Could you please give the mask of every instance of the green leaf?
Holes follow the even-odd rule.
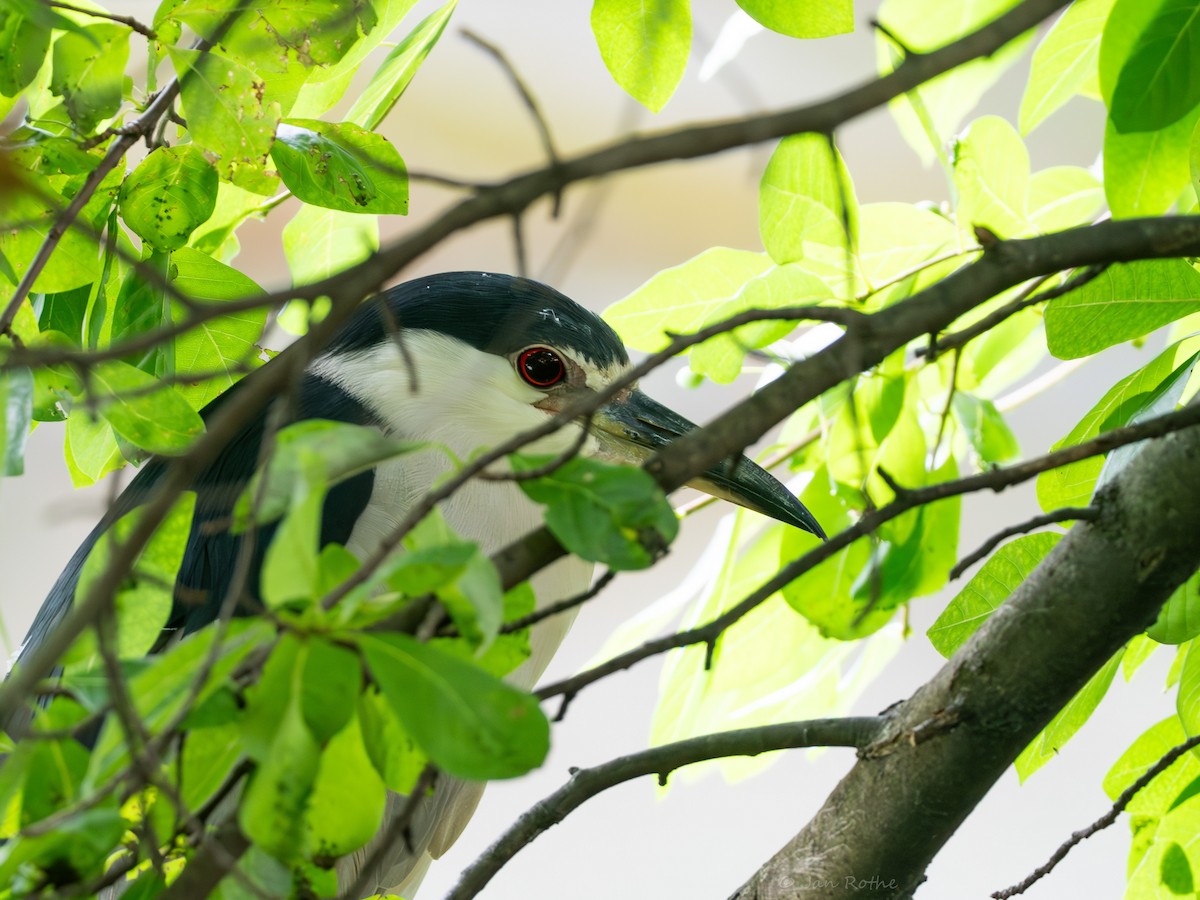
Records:
[[[136,711],[153,734],[180,713],[185,703],[194,699],[194,708],[199,708],[219,689],[225,685],[232,672],[251,651],[264,645],[273,635],[273,628],[263,620],[239,619],[228,624],[222,644],[214,651],[215,627],[206,628],[153,657],[141,665],[125,662],[129,690]],[[92,790],[108,781],[123,766],[129,763],[125,734],[114,717],[108,717],[92,752],[84,789]],[[204,682],[198,685],[202,672],[206,675]],[[207,665],[211,655],[215,660],[212,666]]]
[[[305,69],[333,67],[350,54],[362,35],[371,34],[379,20],[375,5],[367,0],[278,0],[253,8],[251,15],[244,14],[245,7],[235,0],[168,0],[160,5],[154,20],[155,29],[177,34],[181,24],[185,24],[205,39],[215,36],[217,27],[226,27],[220,38],[221,50],[240,62],[269,72],[284,73],[294,66]]]
[[[199,809],[207,802],[224,782],[243,755],[239,739],[240,727],[235,722],[206,728],[193,728],[185,733],[180,761],[180,781],[179,785],[183,800],[189,809]]]
[[[350,650],[323,640],[315,638],[307,641],[307,653],[299,687],[302,713],[308,729],[321,745],[325,745],[337,734],[352,724],[355,708],[363,683],[362,670],[357,654]]]
[[[1102,31],[1115,0],[1076,0],[1053,25],[1039,44],[1033,55],[1029,80],[1022,98],[1018,120],[1021,133],[1027,134],[1076,94],[1087,90],[1098,78],[1098,64]]]
[[[218,185],[214,209],[209,218],[192,235],[189,245],[201,252],[228,264],[241,249],[235,231],[247,218],[262,213],[263,199],[259,194],[238,187],[227,181],[221,181]]]
[[[1076,290],[1050,301],[1045,310],[1047,341],[1051,353],[1061,359],[1074,359],[1090,355],[1110,346],[1147,334],[1161,326],[1200,310],[1200,273],[1183,260],[1165,259],[1116,264]]]
[[[266,323],[268,308],[247,309],[203,321],[176,337],[174,344],[175,374],[184,381],[176,389],[196,409],[201,409],[248,372],[261,364],[259,341]],[[263,293],[261,288],[247,276],[195,249],[185,247],[173,252],[171,258],[171,281],[181,293],[200,302],[218,304],[224,301],[238,301]],[[172,315],[175,321],[184,321],[187,312],[180,303],[172,302]],[[205,376],[203,380],[187,382],[188,375]]]
[[[1200,104],[1169,126],[1148,132],[1120,133],[1110,118],[1106,125],[1103,153],[1105,190],[1109,205],[1115,217],[1161,214],[1172,206],[1188,182],[1188,150],[1194,125],[1200,115]],[[1116,0],[1104,30],[1100,53],[1100,89],[1106,103],[1111,108],[1122,70],[1133,53],[1138,42],[1163,4],[1163,0],[1151,3],[1140,0]]]
[[[748,281],[733,298],[713,311],[706,326],[750,309],[770,310],[791,306],[819,305],[834,296],[827,284],[798,265],[790,264],[771,268],[762,275]],[[743,360],[748,350],[765,346],[785,336],[795,328],[797,323],[785,321],[753,323],[714,337],[692,349],[689,363],[692,370],[720,383],[732,382],[741,372]]]
[[[991,56],[973,60],[923,84],[915,90],[892,102],[890,108],[904,138],[926,164],[931,162],[982,96],[1022,54],[1031,36],[1027,35],[1010,42]],[[920,54],[939,48],[975,30],[996,18],[1014,5],[1016,0],[962,0],[949,7],[938,0],[884,0],[876,17],[911,50]],[[881,74],[893,71],[900,57],[899,52],[881,32],[877,37],[877,57]],[[932,132],[928,134],[920,119],[923,114]]]
[[[961,226],[983,226],[1002,237],[1016,237],[1029,232],[1028,201],[1030,182],[1030,164],[1027,150],[1016,130],[1005,120],[997,116],[984,116],[974,121],[962,137],[955,142],[952,154],[955,184],[959,195],[958,218]]]
[[[962,426],[968,440],[978,456],[980,461],[987,464],[999,464],[1015,460],[1019,454],[1019,447],[1015,436],[1002,415],[992,402],[958,390],[955,394],[952,405],[955,417]]]
[[[1188,735],[1200,734],[1200,649],[1200,645],[1194,644],[1188,645],[1179,679],[1178,693],[1176,699],[1176,708],[1180,721]]]
[[[280,677],[264,683],[252,702],[254,706],[271,704],[281,711],[271,735],[266,755],[257,758],[258,764],[238,810],[238,821],[243,832],[256,844],[278,859],[289,861],[302,857],[307,832],[305,812],[320,768],[320,747],[305,723],[301,710],[301,683],[304,660],[303,654],[297,654],[291,668],[285,668]]]
[[[827,136],[816,134],[800,134],[783,139],[775,149],[761,179],[759,191],[759,228],[764,247],[776,262],[782,264],[796,261],[806,257],[805,244],[809,242],[840,248],[857,246],[858,205],[851,179],[843,161]]]
[[[786,586],[782,593],[788,604],[819,629],[822,636],[851,641],[878,631],[891,619],[894,609],[864,611],[863,605],[854,601],[851,595],[855,581],[869,560],[871,549],[869,540],[859,539]],[[821,467],[799,498],[832,534],[850,525],[853,508],[849,499],[837,492],[827,468]],[[787,529],[783,538],[781,560],[794,559],[816,546],[819,539],[795,529]]]
[[[24,462],[26,442],[31,428],[33,411],[34,375],[28,368],[15,368],[0,374],[0,472],[0,476],[18,476],[24,473]]]
[[[927,632],[930,642],[945,657],[950,657],[1016,589],[1030,574],[1061,538],[1062,534],[1047,532],[1019,537],[1003,545],[992,555],[945,609]]]
[[[1162,886],[1173,895],[1187,895],[1195,893],[1195,880],[1187,853],[1179,843],[1172,841],[1166,847],[1160,863],[1160,877]]]
[[[380,571],[380,575],[394,591],[414,597],[432,592],[456,579],[465,569],[470,559],[479,552],[477,545],[461,540],[450,543],[441,543],[430,546],[406,547],[406,553],[395,555]]]
[[[521,488],[531,500],[547,505],[546,526],[569,551],[585,559],[604,563],[616,570],[643,569],[652,564],[664,546],[672,541],[678,532],[678,518],[653,478],[642,469],[603,463],[597,460],[575,457],[545,477],[519,482]],[[548,463],[550,457],[512,457],[515,472],[526,471]]]
[[[1151,392],[1138,398],[1135,411],[1129,416],[1126,424],[1131,425],[1175,411],[1190,380],[1200,352],[1180,364],[1173,373]],[[1110,481],[1145,449],[1146,444],[1140,442],[1113,449],[1105,456],[1103,466],[1096,480],[1097,491]]]
[[[1070,739],[1087,721],[1103,699],[1119,667],[1124,649],[1115,654],[1084,686],[1021,753],[1014,763],[1019,779],[1023,781],[1044,764],[1054,758]]]
[[[440,38],[456,7],[457,0],[451,0],[426,18],[390,52],[347,113],[346,120],[370,130],[375,129],[392,108],[411,82],[417,71]]]
[[[877,290],[884,284],[932,259],[958,249],[958,234],[954,224],[944,216],[924,208],[905,203],[875,203],[862,206],[859,215],[858,260],[862,275],[872,290]],[[958,266],[960,262],[952,260],[912,276],[897,294],[903,296]]]
[[[1200,574],[1194,575],[1177,588],[1160,611],[1155,623],[1145,633],[1156,642],[1168,644],[1183,644],[1200,634]]]
[[[278,181],[265,173],[265,164],[270,151],[276,128],[283,116],[281,103],[264,80],[236,62],[212,50],[204,52],[171,48],[169,52],[181,84],[182,103],[190,134],[198,145],[220,157],[218,168],[221,177],[246,189],[265,194],[273,193]]]
[[[314,283],[360,263],[375,253],[379,246],[379,229],[377,216],[349,213],[304,204],[283,229],[283,245],[293,283],[297,286]],[[280,324],[294,333],[304,333],[307,329],[307,303],[288,305],[280,316]],[[303,313],[303,321],[296,321]]]
[[[353,213],[406,214],[408,209],[408,190],[406,169],[400,156],[387,139],[350,123],[331,124],[309,119],[288,119],[279,125],[271,153],[284,183],[299,200],[318,206]]]
[[[542,764],[549,747],[549,725],[534,697],[510,686],[475,666],[400,634],[359,636],[358,641],[373,677],[406,730],[437,765],[453,776],[475,780],[516,777]]]
[[[667,332],[680,333],[694,332],[711,319],[715,312],[736,296],[748,281],[772,268],[771,259],[764,254],[719,247],[708,250],[677,266],[663,270],[632,293],[607,308],[604,317],[627,345],[635,349],[651,352],[661,349],[670,343]]]
[[[86,410],[77,410],[67,419],[65,431],[64,457],[74,488],[91,486],[109,473],[123,466],[125,462],[115,438],[111,425],[103,419],[93,419]]]
[[[191,528],[196,496],[188,491],[175,502],[120,583],[113,599],[117,625],[116,653],[119,659],[135,659],[145,656],[160,639],[173,605],[175,580],[183,558]],[[97,540],[83,563],[75,590],[75,603],[87,597],[97,579],[105,572],[118,545],[127,539],[142,518],[144,510],[139,508],[123,516]],[[99,663],[95,632],[88,630],[76,641],[65,660],[81,670],[89,670]]]
[[[415,596],[434,589],[460,630],[474,645],[490,643],[497,635],[504,617],[504,594],[497,570],[476,544],[464,541],[449,528],[437,510],[424,518],[404,539],[405,553],[381,574],[393,588]],[[417,587],[424,587],[426,591],[414,592]]]
[[[897,632],[889,629],[862,642],[848,642],[822,637],[817,628],[775,595],[721,634],[711,667],[705,667],[706,648],[699,646],[672,651],[665,661],[651,735],[652,744],[658,745],[727,729],[731,720],[746,728],[783,721],[842,715],[900,645]],[[758,532],[753,513],[738,512],[731,533],[723,533],[712,547],[714,569],[721,569],[713,580],[705,579],[704,592],[687,612],[682,627],[692,627],[713,619],[776,573],[784,556],[783,541],[792,529],[776,524]],[[724,760],[719,763],[725,777],[737,780],[762,769],[781,754],[765,754],[754,759]],[[702,774],[704,767],[687,767],[687,777]],[[718,548],[729,547],[723,558]]]
[[[1103,186],[1088,170],[1073,166],[1056,166],[1036,172],[1030,177],[1028,204],[1030,222],[1038,232],[1049,233],[1090,222],[1099,212],[1104,202]]]
[[[367,59],[383,42],[389,38],[415,4],[415,0],[383,0],[373,4],[377,18],[376,24],[354,44],[336,64],[313,70],[302,87],[290,112],[295,116],[313,118],[320,117],[336,104],[345,94],[355,76],[359,73]],[[371,129],[375,125],[365,125]],[[351,122],[357,120],[347,117]]]
[[[877,544],[866,567],[852,585],[850,594],[856,619],[865,610],[888,612],[916,597],[939,590],[947,581],[947,573],[955,558],[960,522],[961,503],[955,497],[948,502],[938,503],[906,514],[881,527]],[[890,470],[887,462],[897,444],[905,440],[911,420],[907,415],[898,422],[899,426],[882,445],[879,464]],[[958,477],[957,463],[950,456],[942,467],[919,478],[918,483],[942,482]],[[857,628],[852,620],[849,625],[850,634]]]
[[[652,4],[636,0],[593,0],[591,24],[603,61],[614,79],[628,94],[653,112],[661,110],[673,94],[683,75],[690,50],[692,31],[692,20],[689,0],[656,0]]]
[[[38,186],[38,196],[21,188],[18,182],[5,185],[4,203],[0,207],[0,254],[8,261],[17,279],[23,278],[39,249],[46,240],[60,210],[66,207],[68,200],[43,183]],[[93,238],[79,229],[68,229],[54,248],[49,262],[35,280],[32,287],[33,292],[55,293],[68,291],[93,282],[99,274],[99,254]]]
[[[378,691],[373,688],[366,691],[360,696],[358,706],[358,719],[365,748],[373,766],[382,776],[387,787],[392,791],[403,794],[410,794],[428,761],[425,755],[402,725],[394,712]]]
[[[26,16],[14,5],[0,7],[0,94],[13,98],[34,79],[42,65],[49,48],[51,30]]]
[[[216,169],[206,160],[202,151],[193,144],[174,147],[160,147],[151,152],[131,173],[122,186],[119,202],[122,218],[131,229],[153,247],[162,251],[174,250],[184,246],[191,235],[214,212],[219,178]]]
[[[193,440],[205,430],[203,421],[182,396],[144,372],[120,361],[110,361],[91,367],[90,374],[92,388],[100,404],[100,413],[118,435],[136,446],[157,454],[177,454],[187,449]]]
[[[142,261],[145,267],[154,271],[159,278],[143,278],[141,271],[130,267],[126,268],[115,302],[110,306],[106,303],[102,315],[107,326],[107,343],[118,343],[139,338],[170,324],[170,309],[163,284],[167,277],[168,253],[148,249],[148,253]],[[159,376],[172,374],[170,343],[158,347],[154,347],[126,357],[127,362],[146,373]]]
[[[387,796],[385,784],[375,768],[367,751],[353,701],[348,710],[350,717],[345,727],[333,737],[323,752],[308,806],[306,843],[310,854],[318,861],[332,860],[363,847],[374,837],[382,822]]]
[[[1200,102],[1200,9],[1193,0],[1160,0],[1153,16],[1133,44],[1116,80],[1109,103],[1111,122],[1121,133],[1154,131],[1178,121]]]
[[[261,472],[257,473],[238,499],[234,512],[236,530],[243,530],[248,524],[252,508],[256,511],[255,519],[261,526],[282,516],[302,486],[303,479],[312,475],[305,467],[310,459],[315,460],[323,483],[328,487],[369,469],[390,458],[426,448],[427,444],[403,441],[387,437],[374,428],[320,419],[307,419],[282,428],[276,437],[274,454],[267,468],[267,485],[261,487]]]
[[[1181,363],[1200,348],[1200,340],[1190,339],[1169,347],[1148,364],[1117,382],[1075,426],[1066,436],[1054,444],[1052,450],[1088,441],[1103,431],[1120,427],[1141,410],[1146,400],[1168,379]],[[1104,464],[1100,458],[1090,458],[1040,474],[1036,484],[1038,500],[1044,510],[1050,511],[1066,506],[1083,506],[1090,502],[1096,479]]]
[[[70,872],[82,883],[103,873],[106,860],[118,844],[128,825],[118,810],[107,808],[87,809],[69,818],[53,830],[34,837],[23,837],[6,843],[0,850],[0,882],[11,887],[20,876],[40,871]]]
[[[53,50],[53,73],[49,90],[61,97],[72,120],[84,134],[92,132],[100,122],[114,116],[120,108],[124,83],[124,70],[129,57],[129,27],[115,24],[90,24],[84,32],[63,33],[55,42]]]
[[[318,562],[321,520],[327,486],[320,460],[312,452],[300,451],[296,457],[290,507],[271,540],[265,555],[261,572],[261,592],[263,601],[269,609],[276,609],[290,603],[316,600],[320,582]],[[254,496],[244,492],[241,499]]]
[[[1189,182],[1189,150],[1194,126],[1200,118],[1200,107],[1196,107],[1190,113],[1171,125],[1156,131],[1121,134],[1110,121],[1106,125],[1103,148],[1104,185],[1107,202],[1115,218],[1158,215],[1170,210]]]
[[[1176,715],[1172,715],[1149,728],[1135,740],[1112,767],[1103,779],[1103,790],[1114,801],[1156,764],[1174,747],[1184,742],[1188,737]],[[1179,796],[1200,774],[1200,761],[1194,753],[1185,753],[1133,797],[1126,811],[1137,817],[1158,817],[1169,811]]]
[[[739,6],[756,21],[773,31],[797,38],[819,38],[852,32],[854,28],[853,0],[825,0],[819,3],[796,3],[791,0],[737,0]]]
[[[1133,838],[1128,861],[1129,881],[1126,897],[1155,898],[1164,896],[1163,875],[1164,864],[1172,847],[1195,847],[1196,834],[1200,834],[1200,804],[1195,799],[1195,784],[1200,775],[1200,767],[1194,753],[1185,753],[1133,797],[1126,809],[1131,818]],[[1141,777],[1171,749],[1184,741],[1185,735],[1176,716],[1171,716],[1144,732],[1122,756],[1104,779],[1104,789],[1113,800]]]

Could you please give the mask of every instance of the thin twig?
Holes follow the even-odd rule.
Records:
[[[1008,888],[994,892],[990,896],[996,900],[1003,900],[1021,894],[1055,868],[1077,844],[1112,825],[1136,795],[1186,753],[1200,746],[1200,735],[1195,735],[1167,752],[1140,777],[1120,794],[1109,811],[1087,827],[1075,833],[1054,852],[1048,861],[1019,883]]]
[[[949,572],[949,580],[956,580],[972,565],[985,557],[1002,542],[1009,537],[1020,534],[1024,534],[1047,525],[1073,520],[1083,520],[1094,521],[1098,516],[1100,511],[1096,506],[1087,507],[1064,507],[1008,527],[991,536],[977,549],[960,560]]]
[[[1073,275],[1061,284],[1040,293],[1036,292],[1054,275],[1040,276],[1010,302],[988,314],[978,321],[958,331],[939,338],[927,348],[918,349],[918,355],[939,355],[950,349],[960,348],[973,339],[989,331],[1010,317],[1027,308],[1065,295],[1085,285],[1107,270],[1110,262],[1091,266]]]
[[[512,481],[516,482],[537,480],[552,474],[577,457],[588,439],[594,414],[588,413],[568,447],[545,463],[527,470],[507,470],[496,472],[485,470],[480,471],[477,476],[480,480],[493,481]]]
[[[537,129],[550,168],[557,168],[561,163],[546,119],[536,99],[528,88],[512,63],[499,48],[470,29],[463,28],[460,33],[465,38],[492,56],[504,70],[531,114]],[[552,217],[557,218],[561,208],[561,191],[554,193]]]
[[[550,604],[545,607],[506,623],[499,629],[502,634],[514,632],[534,625],[548,618],[579,606],[601,593],[615,578],[617,571],[613,569],[607,569],[586,591]]]
[[[157,35],[155,31],[131,16],[126,16],[109,13],[98,9],[83,8],[60,0],[43,0],[49,7],[77,13],[126,25],[134,31],[152,40],[157,40]]]

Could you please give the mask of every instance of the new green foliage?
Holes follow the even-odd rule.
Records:
[[[402,634],[360,637],[359,642],[371,675],[407,732],[440,768],[453,775],[469,779],[505,778],[518,776],[542,763],[549,746],[549,725],[533,696],[505,684],[474,666]]]
[[[594,0],[591,15],[591,25],[603,60],[611,75],[624,90],[654,113],[660,111],[674,92],[683,75],[691,46],[692,26],[689,0],[656,0],[648,3],[641,0]]]

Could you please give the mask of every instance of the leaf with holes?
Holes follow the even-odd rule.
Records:
[[[126,224],[152,247],[164,251],[178,249],[186,244],[193,231],[206,221],[214,210],[219,179],[216,169],[206,160],[202,151],[193,144],[176,147],[160,147],[151,152],[130,174],[122,185],[119,202],[121,215]]]
[[[406,214],[408,209],[408,186],[405,165],[399,154],[387,139],[350,123],[331,124],[310,119],[289,119],[280,124],[270,153],[286,186],[302,201],[321,207],[354,213]]]

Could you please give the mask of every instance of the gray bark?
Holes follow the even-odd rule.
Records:
[[[1200,426],[1150,442],[1094,500],[1101,512],[1095,521],[1077,523],[1034,572],[927,684],[892,711],[883,738],[865,752],[812,820],[733,895],[738,900],[772,900],[853,896],[909,897],[922,882],[927,865],[1018,754],[1084,684],[1124,643],[1151,624],[1165,598],[1200,566]]]

